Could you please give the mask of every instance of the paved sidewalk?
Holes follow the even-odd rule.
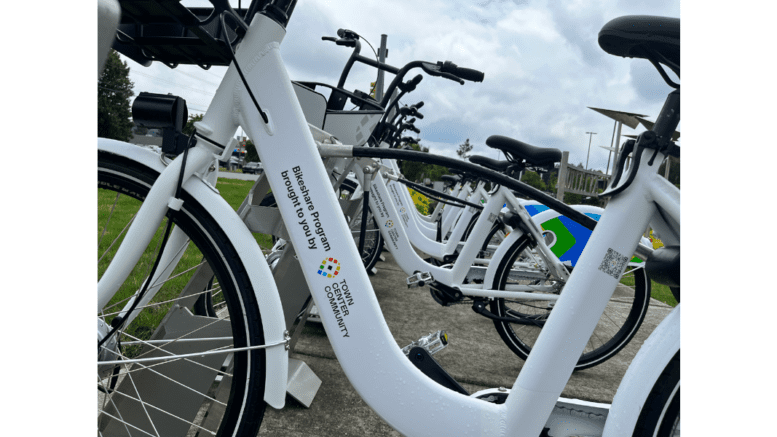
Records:
[[[383,251],[386,261],[377,263],[378,274],[370,277],[387,323],[399,346],[403,347],[422,336],[441,329],[447,330],[451,344],[434,357],[470,393],[483,389],[503,386],[511,387],[524,362],[514,355],[501,340],[491,321],[474,313],[468,304],[443,308],[433,300],[427,287],[409,290],[405,286],[406,275],[395,263],[390,253]],[[275,410],[268,406],[259,436],[400,436],[362,401],[344,375],[321,325],[308,322],[292,356],[306,362],[323,382],[309,410],[288,396],[285,409]],[[635,338],[617,355],[599,366],[574,373],[562,394],[563,397],[606,403],[611,403],[620,382],[641,344],[672,308],[658,301],[652,301],[645,320]]]

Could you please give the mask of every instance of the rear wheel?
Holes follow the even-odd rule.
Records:
[[[169,265],[159,265],[158,272],[166,272],[146,292],[153,299],[140,305],[113,336],[118,342],[105,341],[98,357],[98,430],[101,435],[132,436],[149,435],[183,435],[256,436],[264,414],[265,352],[261,349],[238,352],[225,352],[181,358],[179,355],[228,350],[264,344],[262,321],[249,278],[237,253],[217,223],[185,190],[182,194],[183,205],[179,211],[170,210],[129,277],[106,306],[98,311],[98,341],[106,337],[116,319],[128,309],[142,287],[157,256],[162,235],[170,219],[174,225],[167,248],[176,254]],[[98,156],[98,278],[107,269],[158,173],[136,162],[101,151]],[[155,357],[164,359],[146,362],[136,360]],[[120,361],[120,364],[105,364],[110,361]]]
[[[629,268],[623,278],[632,278],[634,283],[633,287],[619,286],[614,293],[574,369],[580,370],[598,365],[615,355],[633,338],[641,324],[648,309],[650,294],[650,284],[643,268]],[[516,355],[525,360],[531,351],[553,307],[555,301],[542,298],[550,293],[536,292],[537,300],[518,300],[498,298],[491,301],[490,311],[498,316],[517,319],[515,323],[494,320],[495,326],[501,338]],[[493,289],[504,290],[510,285],[548,285],[553,283],[543,277],[547,276],[540,258],[533,254],[526,238],[521,238],[509,249],[499,266],[493,285]],[[517,268],[517,264],[537,266],[533,268]]]
[[[365,268],[369,273],[376,264],[380,258],[383,248],[383,240],[376,222],[371,211],[368,211],[368,222],[366,230],[366,238],[363,252],[361,256]],[[349,200],[357,190],[358,185],[356,182],[345,179],[337,193],[338,198]],[[349,223],[356,246],[358,249],[361,226],[361,214],[357,214],[353,222]],[[272,193],[266,195],[261,202],[261,206],[275,207],[277,204]],[[273,243],[277,243],[277,236],[272,236]]]
[[[377,224],[371,211],[368,211],[368,216],[365,236],[364,249],[361,255],[365,268],[369,273],[379,260],[383,248],[384,241]],[[338,197],[344,199],[351,199],[357,189],[358,184],[354,181],[345,178],[338,192]],[[361,227],[362,215],[360,212],[349,224],[357,249],[359,246],[359,241],[361,237]]]

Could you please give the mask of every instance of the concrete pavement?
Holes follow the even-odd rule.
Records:
[[[469,305],[441,306],[431,298],[428,287],[408,290],[405,285],[406,274],[397,266],[390,253],[384,251],[385,261],[377,264],[378,273],[370,278],[387,323],[399,346],[403,347],[422,336],[441,329],[447,331],[451,342],[447,348],[435,355],[435,359],[470,393],[487,388],[512,386],[524,362],[514,355],[501,340],[491,321],[474,313]],[[307,363],[323,382],[309,409],[288,396],[285,409],[277,410],[267,407],[259,436],[400,436],[364,403],[347,380],[336,358],[322,326],[308,322],[291,356]],[[601,365],[574,373],[562,394],[563,397],[610,404],[628,366],[643,342],[672,308],[653,299],[645,319],[635,338],[617,355]]]

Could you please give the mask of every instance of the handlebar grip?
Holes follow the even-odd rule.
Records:
[[[412,105],[416,110],[419,109],[424,106],[424,102],[422,101],[420,101],[414,105]]]
[[[482,82],[484,79],[484,73],[480,71],[472,69],[466,68],[458,67],[453,71],[451,73],[465,80],[476,82]]]
[[[419,112],[417,110],[413,112],[415,112],[415,117],[419,118],[417,119],[422,119],[424,118],[423,114]]]
[[[335,41],[337,45],[339,45],[349,47],[355,47],[356,43],[354,40],[346,39],[339,39]]]
[[[449,61],[439,62],[437,64],[439,67],[441,72],[449,73],[454,75],[462,79],[477,82],[482,82],[484,78],[484,73],[477,70],[467,68],[459,67],[454,63]]]

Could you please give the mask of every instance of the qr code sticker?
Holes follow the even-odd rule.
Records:
[[[495,214],[491,213],[489,213],[488,220],[489,222],[494,223],[497,217]]]
[[[599,267],[599,270],[619,280],[621,273],[624,272],[628,259],[627,257],[610,248],[608,248],[607,252]]]

